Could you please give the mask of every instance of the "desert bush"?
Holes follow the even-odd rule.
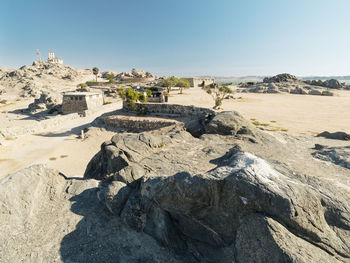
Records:
[[[77,88],[85,88],[89,86],[85,83],[81,83],[77,85]]]
[[[97,76],[99,72],[99,69],[96,67],[95,66],[92,70],[94,75],[96,76],[96,83],[97,81]]]
[[[145,91],[148,97],[151,97],[152,95],[152,91],[149,89],[145,89]]]
[[[132,88],[126,88],[128,89],[121,88],[117,88],[116,90],[118,94],[122,99],[128,103],[128,106],[134,107],[137,101],[142,102],[147,102],[147,100],[146,96],[142,93],[134,91]]]
[[[162,80],[161,84],[163,88],[164,87],[168,88],[167,89],[167,92],[170,93],[172,87],[173,87],[177,84],[178,80],[176,77],[173,76]]]
[[[216,109],[219,108],[222,104],[223,99],[224,99],[227,94],[233,94],[234,92],[233,90],[226,86],[221,86],[217,84],[214,83],[204,87],[202,89],[212,97],[215,103],[214,107],[212,108]]]
[[[180,94],[184,93],[183,92],[183,89],[186,89],[190,87],[190,83],[187,79],[183,78],[181,78],[177,80],[176,86],[180,88]]]

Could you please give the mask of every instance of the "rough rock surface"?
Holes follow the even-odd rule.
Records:
[[[316,137],[291,137],[281,134],[268,134],[252,126],[236,112],[221,112],[202,124],[204,133],[198,138],[194,137],[182,126],[175,126],[155,132],[133,133],[118,133],[101,145],[101,151],[95,155],[87,167],[84,180],[80,178],[68,178],[42,166],[33,166],[0,180],[0,262],[225,262],[350,262],[350,176],[349,169],[332,161],[323,161],[313,155],[314,151],[328,150],[327,146],[313,148],[315,141],[324,144],[331,141],[346,149],[346,142]]]
[[[90,80],[95,78],[91,70],[76,69],[66,65],[50,63],[33,63],[33,65],[25,65],[18,69],[7,69],[0,73],[0,85],[4,87],[8,93],[16,95],[16,97],[20,96],[25,97],[39,97],[43,91],[58,92],[75,88],[76,84]]]
[[[182,258],[163,248],[150,236],[130,230],[116,217],[111,217],[111,214],[98,199],[99,194],[98,181],[65,178],[57,172],[40,165],[35,165],[8,176],[0,181],[0,262],[85,262],[89,263],[98,262],[105,262],[109,263],[116,262],[185,262]]]
[[[267,83],[280,82],[293,82],[298,80],[296,76],[290,74],[284,73],[272,77],[268,77],[264,78],[263,82]]]
[[[161,142],[151,146],[152,137],[148,134],[119,134],[103,145],[99,157],[94,157],[85,173],[86,178],[106,179],[101,187],[102,198],[110,211],[130,228],[150,235],[160,244],[190,262],[350,262],[350,200],[347,169],[342,167],[320,165],[315,158],[303,156],[294,158],[297,151],[249,125],[235,113],[224,112],[216,115],[207,125],[207,132],[198,139],[191,136],[185,131],[175,128],[171,131],[158,137]],[[325,178],[331,172],[344,177],[335,184]],[[305,174],[305,166],[297,162],[304,160],[309,168]],[[250,136],[254,140],[244,140],[241,134]],[[133,173],[136,164],[137,173]]]
[[[286,73],[264,78],[263,82],[253,83],[248,83],[251,85],[247,85],[247,83],[242,83],[240,86],[239,92],[264,93],[285,93],[298,94],[309,95],[330,96],[334,96],[333,92],[329,91],[328,88],[337,89],[343,89],[347,88],[347,86],[334,79],[327,81],[303,81],[292,75]]]
[[[312,154],[314,157],[319,159],[323,161],[330,162],[334,163],[334,164],[342,166],[342,167],[350,169],[350,146],[329,147],[317,144],[315,148],[316,151]]]
[[[62,103],[62,96],[56,93],[50,92],[43,92],[40,96],[40,97],[34,100],[34,102],[28,105],[28,109],[30,112],[34,112],[48,110],[54,110],[59,111]]]
[[[305,83],[312,85],[325,87],[333,89],[345,89],[347,88],[345,84],[344,83],[340,83],[338,80],[334,79],[329,79],[331,80],[324,80],[326,81],[318,80],[306,80]]]

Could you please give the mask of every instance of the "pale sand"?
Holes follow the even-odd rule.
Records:
[[[37,134],[23,135],[13,140],[6,140],[4,145],[0,146],[0,179],[9,174],[34,164],[46,164],[50,167],[58,170],[70,177],[82,177],[88,163],[91,159],[99,150],[102,143],[111,138],[114,132],[108,131],[101,131],[94,129],[85,140],[81,140],[77,135],[83,127],[90,123],[97,117],[106,112],[122,108],[120,102],[105,106],[99,111],[88,117],[69,120],[60,126],[45,130]]]
[[[248,119],[255,119],[262,123],[267,123],[272,127],[278,127],[288,129],[288,133],[295,134],[310,134],[314,135],[323,131],[342,131],[350,133],[350,91],[336,91],[337,96],[318,96],[306,95],[284,94],[267,94],[245,93],[238,93],[234,94],[235,98],[243,97],[240,99],[234,99],[224,100],[222,108],[225,110],[235,110],[239,112]],[[184,91],[182,95],[175,91],[172,92],[169,101],[171,103],[189,105],[194,105],[204,107],[210,107],[214,105],[213,99],[199,88],[192,88]],[[277,121],[275,123],[270,121]]]

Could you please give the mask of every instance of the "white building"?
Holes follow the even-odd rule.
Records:
[[[48,63],[52,63],[63,64],[63,60],[61,58],[55,57],[55,56],[54,52],[49,52],[49,57],[47,61]]]

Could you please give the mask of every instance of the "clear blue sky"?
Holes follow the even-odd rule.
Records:
[[[142,69],[161,75],[175,74],[179,76],[202,75],[230,76],[249,75],[271,75],[284,72],[300,75],[350,75],[350,0],[146,0],[93,1],[85,0],[1,0],[0,5],[0,66],[17,67],[31,63],[36,59],[35,50],[40,49],[43,58],[47,58],[48,51],[53,50],[58,57],[62,57],[65,64],[81,68],[89,68],[96,66],[103,70],[128,71],[132,68]]]

